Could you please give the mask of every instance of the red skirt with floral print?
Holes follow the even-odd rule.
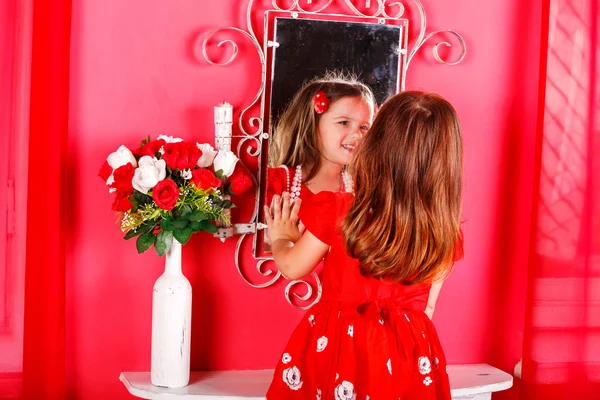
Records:
[[[273,380],[267,394],[267,399],[294,399],[349,400],[358,399],[381,400],[397,399],[408,400],[451,399],[445,357],[434,326],[423,311],[408,310],[396,305],[392,300],[363,303],[357,306],[334,301],[328,301],[317,304],[309,310],[291,337],[275,370]]]

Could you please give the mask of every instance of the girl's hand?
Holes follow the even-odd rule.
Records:
[[[298,241],[302,234],[303,226],[299,226],[299,220],[298,215],[301,203],[299,198],[295,199],[293,206],[290,205],[290,196],[288,192],[284,192],[281,196],[276,195],[273,197],[271,207],[264,206],[265,217],[268,228],[268,235],[272,243],[278,240],[290,241],[294,243]]]

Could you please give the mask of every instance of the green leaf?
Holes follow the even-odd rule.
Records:
[[[154,224],[152,223],[145,223],[135,229],[130,230],[125,234],[124,239],[127,240],[131,239],[141,234],[143,234],[149,232],[154,228]]]
[[[127,198],[132,203],[133,207],[131,211],[133,213],[137,212],[138,208],[139,208],[139,204],[138,202],[133,195],[133,194]]]
[[[204,221],[210,219],[210,215],[201,211],[195,211],[186,215],[185,218],[191,221]]]
[[[232,182],[226,182],[223,186],[223,193],[227,195],[229,195],[234,194],[231,191]]]
[[[164,217],[161,222],[160,225],[163,230],[173,230],[171,226],[172,220],[173,222],[173,217],[172,217],[168,215]]]
[[[233,206],[233,204],[231,200],[225,200],[221,203],[221,207],[226,208],[232,208]]]
[[[147,250],[154,244],[155,240],[155,236],[150,232],[142,234],[141,234],[136,241],[136,246],[138,254],[140,254],[146,251]]]
[[[125,234],[124,239],[127,240],[131,239],[141,234],[142,232],[138,230],[131,229]]]
[[[190,238],[193,232],[191,227],[189,226],[186,227],[182,229],[178,229],[173,231],[173,235],[176,240],[183,245],[187,243],[187,242]]]
[[[133,197],[136,202],[138,207],[142,205],[148,204],[153,202],[153,201],[152,197],[146,194],[144,194],[136,190],[133,193]]]
[[[199,221],[190,221],[189,225],[188,225],[193,232],[197,232],[199,231],[201,226],[201,222]]]
[[[208,221],[201,221],[199,230],[206,231],[204,232],[214,233],[218,232],[218,228]]]
[[[170,218],[165,218],[161,224],[162,229],[165,230],[172,231],[176,229],[182,229],[186,227],[189,221],[190,220],[184,219],[175,219],[168,217]]]
[[[156,253],[160,256],[165,255],[170,249],[172,243],[173,237],[173,231],[162,230],[156,237],[156,241],[154,246]]]
[[[177,212],[178,217],[183,217],[192,212],[192,210],[190,206],[186,204],[185,204],[178,209]]]
[[[174,228],[171,230],[179,230],[183,229],[188,225],[189,221],[190,220],[184,219],[176,219],[171,222],[171,226]]]
[[[151,141],[151,138],[149,134],[145,139],[140,142],[140,148],[143,147],[143,146]]]

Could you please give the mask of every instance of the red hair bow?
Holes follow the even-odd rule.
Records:
[[[324,91],[320,90],[313,98],[313,101],[314,109],[317,114],[322,114],[322,113],[327,111],[329,107],[330,102],[326,95]]]

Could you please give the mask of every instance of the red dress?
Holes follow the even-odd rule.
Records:
[[[321,192],[302,204],[300,216],[307,229],[323,242],[331,246],[326,258],[322,274],[323,292],[321,301],[309,309],[291,337],[275,370],[273,379],[267,394],[267,399],[374,400],[400,399],[405,400],[451,399],[445,357],[433,324],[424,312],[430,289],[430,284],[406,286],[363,277],[359,271],[357,260],[349,257],[344,250],[343,239],[338,230],[341,220],[348,210],[353,196],[347,193]]]

